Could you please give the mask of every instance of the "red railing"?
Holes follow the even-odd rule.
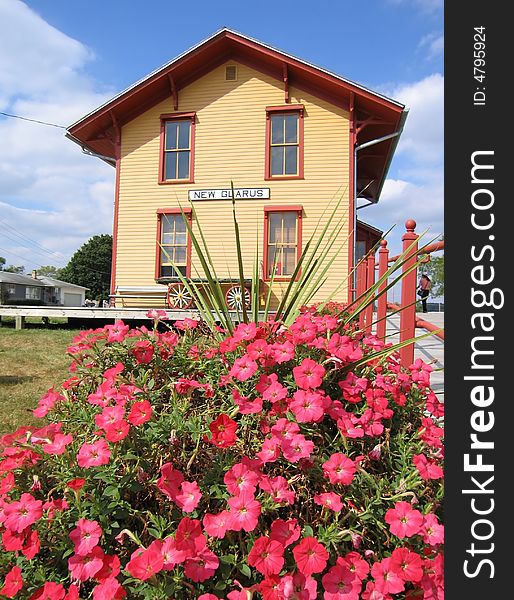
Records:
[[[379,285],[376,296],[376,333],[379,338],[385,339],[387,310],[391,309],[399,312],[400,320],[400,343],[415,338],[415,328],[423,328],[436,334],[439,338],[444,340],[444,331],[433,324],[416,316],[416,292],[418,280],[416,264],[420,255],[424,255],[428,258],[431,253],[444,249],[444,241],[437,242],[418,249],[418,236],[415,232],[416,222],[410,219],[405,222],[406,231],[402,238],[402,254],[390,257],[386,240],[381,240],[378,255],[378,280],[384,279]],[[371,254],[360,261],[356,268],[356,298],[362,297],[375,284],[375,256]],[[399,259],[402,255],[401,305],[388,302],[386,293],[387,281],[385,276],[390,264]],[[368,306],[360,313],[360,327],[369,334],[372,327],[374,302],[370,302]],[[400,358],[402,365],[409,366],[414,360],[414,342],[400,349]]]

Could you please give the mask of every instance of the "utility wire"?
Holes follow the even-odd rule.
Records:
[[[9,114],[4,112],[0,111],[0,115],[2,115],[6,117],[14,118],[43,125],[55,127],[56,128],[67,129],[67,127],[48,122],[43,121],[29,118],[18,115]]]
[[[39,248],[54,258],[67,260],[65,256],[59,252],[50,250],[51,249],[46,248],[34,240],[25,235],[21,232],[5,221],[0,218],[0,223],[7,227],[12,231],[11,235],[14,235],[19,238],[23,240],[27,241],[32,245]],[[8,235],[7,234],[4,230],[4,235]]]

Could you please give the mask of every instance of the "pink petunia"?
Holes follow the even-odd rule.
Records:
[[[247,492],[243,492],[237,496],[229,498],[228,502],[230,509],[230,514],[229,529],[236,531],[243,529],[247,532],[253,531],[257,525],[259,517],[261,513],[261,504],[255,499],[253,495]]]
[[[172,570],[176,565],[184,562],[188,555],[188,551],[178,548],[176,540],[171,535],[163,540],[161,548],[161,552],[163,559],[163,570]]]
[[[106,429],[110,426],[123,419],[124,418],[125,410],[123,406],[119,404],[116,405],[104,407],[100,414],[95,415],[95,423],[98,427],[102,429]]]
[[[95,546],[87,555],[73,554],[68,561],[68,568],[74,580],[85,581],[93,577],[101,570],[103,566],[104,552],[99,546]]]
[[[280,542],[284,547],[284,548],[290,545],[299,539],[301,531],[295,518],[285,521],[279,518],[272,522],[270,530],[269,538]]]
[[[131,576],[142,581],[145,581],[163,569],[164,560],[162,553],[162,542],[159,540],[155,540],[145,549],[138,549],[132,554],[130,559],[126,566],[127,571],[129,572]]]
[[[13,598],[23,587],[23,582],[21,574],[21,569],[17,566],[13,566],[10,570],[5,577],[3,585],[0,589],[0,595],[4,596],[8,598]]]
[[[48,414],[54,407],[56,403],[65,399],[62,395],[56,392],[52,386],[47,392],[39,401],[37,408],[33,411],[33,415],[38,418],[42,418]]]
[[[189,482],[185,481],[180,484],[180,490],[173,499],[182,511],[188,513],[193,511],[197,506],[202,496],[197,481]]]
[[[423,575],[423,571],[422,560],[419,554],[410,550],[407,548],[396,548],[393,552],[391,558],[392,566],[404,581],[416,582],[420,581]]]
[[[126,592],[115,577],[110,577],[105,580],[93,588],[92,600],[120,600],[126,597]]]
[[[147,399],[143,401],[139,401],[134,403],[131,408],[129,413],[127,419],[131,425],[136,426],[143,424],[147,422],[151,419],[152,415],[152,408],[150,403]]]
[[[325,368],[311,359],[307,358],[302,361],[301,364],[293,368],[293,374],[296,384],[303,389],[316,389],[321,385],[325,372]]]
[[[290,341],[286,341],[282,343],[276,343],[272,344],[272,351],[276,362],[280,364],[288,361],[293,359],[295,355],[295,347]]]
[[[104,329],[108,332],[107,339],[107,343],[121,342],[124,340],[130,328],[129,325],[125,325],[122,321],[117,321],[112,325],[106,325]]]
[[[319,573],[325,569],[329,556],[327,551],[324,546],[313,537],[308,536],[302,539],[293,549],[293,554],[298,570],[307,577],[315,573]]]
[[[324,596],[324,600],[359,600],[359,595],[362,585],[361,580],[357,578],[355,574],[351,572],[347,566],[338,563],[329,569],[329,570],[322,578],[322,583],[325,591]]]
[[[4,525],[6,529],[16,532],[21,533],[28,527],[40,519],[43,513],[42,501],[36,499],[29,493],[23,493],[19,500],[5,505],[4,510],[5,519],[4,520]]]
[[[74,544],[74,550],[76,554],[87,555],[98,543],[102,534],[102,530],[97,521],[82,518],[77,521],[76,526],[70,533],[69,537]]]
[[[225,510],[216,514],[206,513],[203,518],[202,522],[205,531],[209,536],[224,539],[228,527],[230,516],[229,511]]]
[[[125,438],[129,434],[130,426],[128,422],[124,420],[120,420],[105,428],[105,436],[106,440],[114,443],[120,441]]]
[[[317,391],[307,390],[299,390],[294,393],[293,398],[289,404],[289,407],[295,416],[297,422],[305,423],[312,422],[320,422],[324,416],[326,403],[323,395]]]
[[[256,471],[251,469],[242,463],[237,463],[230,469],[226,473],[224,477],[224,482],[230,494],[237,495],[243,492],[247,492],[253,495],[256,489],[260,476]]]
[[[184,477],[182,473],[174,468],[171,463],[166,463],[161,466],[161,476],[157,482],[157,488],[163,493],[171,499],[174,500],[176,496],[179,492],[181,483],[184,481]]]
[[[374,563],[371,569],[371,574],[375,581],[376,589],[384,594],[396,594],[401,592],[405,589],[404,581],[400,576],[395,565],[390,557],[388,557],[379,562]]]
[[[29,600],[64,600],[65,594],[65,589],[62,584],[50,581],[45,583],[43,587],[39,588],[35,593],[30,596]]]
[[[315,600],[318,598],[317,591],[317,582],[312,576],[304,576],[301,572],[297,572],[293,575],[287,574],[281,578],[278,588],[279,595],[278,600]]]
[[[229,376],[233,377],[241,381],[246,381],[256,373],[258,368],[258,364],[247,355],[243,355],[245,356],[240,357],[235,360],[233,365],[229,372]]]
[[[154,355],[154,347],[152,343],[148,340],[140,340],[133,346],[132,352],[138,364],[148,364],[151,362]]]
[[[387,510],[385,517],[385,521],[390,525],[390,529],[392,533],[400,538],[413,536],[420,532],[424,522],[423,515],[417,510],[412,508],[411,504],[407,502],[401,501],[396,503],[394,508]]]
[[[266,577],[272,575],[279,574],[284,564],[284,547],[277,541],[269,538],[265,536],[261,536],[255,540],[254,544],[248,555],[248,564],[254,567],[262,574]]]
[[[444,473],[442,468],[433,461],[428,459],[424,454],[420,454],[413,456],[413,462],[416,467],[422,478],[426,480],[435,479],[439,479],[443,477]]]
[[[340,496],[332,492],[326,492],[314,496],[314,503],[321,506],[325,507],[335,512],[341,511],[343,507],[343,504]]]
[[[238,427],[236,422],[226,415],[222,413],[214,420],[210,423],[209,428],[212,434],[212,436],[209,441],[220,448],[227,448],[235,444],[237,440],[236,432]]]
[[[358,579],[364,580],[368,574],[370,569],[369,564],[362,557],[358,552],[351,551],[343,557],[339,557],[336,562],[340,564],[349,568],[351,572],[355,574]]]
[[[77,455],[77,463],[79,467],[86,468],[108,464],[110,457],[110,452],[109,447],[105,439],[102,438],[92,443],[84,443],[81,447]]]
[[[423,523],[421,533],[423,537],[423,541],[427,544],[433,546],[444,543],[444,526],[438,522],[436,515],[430,513],[425,515],[423,519]]]
[[[307,440],[302,434],[295,434],[294,436],[282,440],[281,445],[282,452],[285,459],[292,463],[297,462],[305,458],[309,458],[314,449],[314,444],[311,440]]]
[[[54,455],[61,455],[65,452],[66,446],[70,444],[73,440],[73,436],[70,434],[65,434],[57,433],[54,438],[52,442],[47,443],[42,446],[43,449],[46,453]]]
[[[214,575],[219,566],[219,559],[212,551],[205,547],[197,553],[194,557],[186,559],[184,566],[184,575],[195,582],[202,582]]]
[[[332,484],[342,484],[347,485],[352,483],[356,469],[356,463],[341,453],[335,453],[322,465],[324,474],[329,479]]]
[[[202,548],[206,545],[206,539],[202,532],[201,523],[198,519],[191,519],[188,517],[184,517],[178,525],[175,537],[177,548],[186,552],[186,557],[192,557]]]
[[[281,503],[294,504],[295,492],[289,489],[287,480],[281,476],[270,478],[265,476],[259,484],[262,490],[268,492],[271,496],[274,502]]]

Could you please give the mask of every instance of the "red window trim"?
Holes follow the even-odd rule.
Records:
[[[155,267],[155,279],[157,280],[161,278],[160,270],[161,246],[162,216],[171,214],[174,215],[184,213],[189,222],[190,226],[192,226],[192,207],[174,207],[172,208],[158,208],[156,212],[157,216],[156,252]],[[192,244],[190,235],[187,232],[186,251],[186,277],[191,277],[191,256]]]
[[[266,107],[266,122],[265,145],[265,169],[264,180],[281,180],[304,179],[304,106],[301,104],[288,104],[281,106],[270,106]],[[298,175],[271,175],[270,160],[271,123],[270,115],[274,113],[286,113],[293,112],[298,113],[299,117],[298,122],[298,142],[299,146],[298,159]]]
[[[195,144],[196,124],[196,112],[182,112],[178,113],[160,114],[160,139],[159,162],[159,169],[158,184],[167,185],[187,184],[194,183]],[[177,120],[184,120],[189,118],[191,122],[191,129],[189,175],[189,179],[184,179],[168,180],[164,178],[165,130],[165,124],[170,121]]]
[[[297,253],[296,262],[298,263],[302,253],[302,227],[303,205],[268,205],[264,207],[264,233],[263,256],[263,281],[267,282],[271,280],[268,274],[269,263],[268,258],[269,221],[269,213],[278,212],[297,212]],[[274,277],[272,281],[290,281],[291,277],[285,276],[283,277]],[[301,268],[297,274],[296,280],[298,280],[301,273]]]

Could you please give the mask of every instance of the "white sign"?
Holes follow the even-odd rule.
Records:
[[[189,190],[188,196],[190,201],[201,200],[223,200],[232,198],[232,189],[204,189],[202,190]],[[236,199],[270,199],[270,188],[235,188],[234,190]]]

